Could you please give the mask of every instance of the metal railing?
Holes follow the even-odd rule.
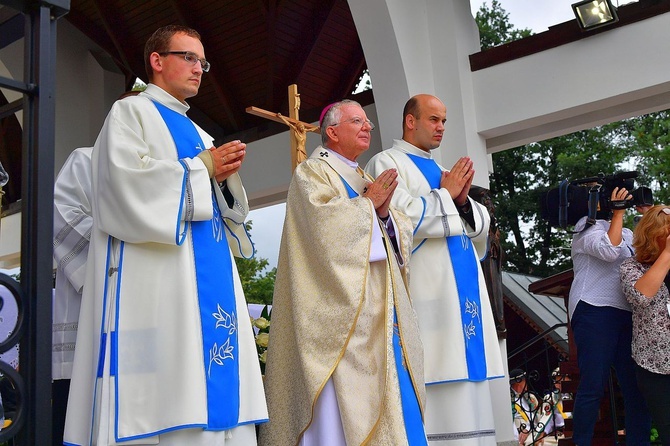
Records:
[[[564,396],[556,387],[556,383],[561,382],[565,377],[555,372],[556,365],[551,365],[549,357],[549,350],[554,347],[546,340],[549,334],[559,328],[566,327],[568,323],[561,323],[553,326],[529,340],[508,354],[508,361],[511,370],[520,369],[525,372],[522,378],[512,379],[510,390],[515,426],[519,434],[520,440],[526,438],[524,444],[528,445],[540,443],[548,436],[552,436],[557,439],[562,436],[564,416],[561,409]],[[537,369],[529,370],[531,362],[540,356],[544,354],[546,367],[544,374],[552,382],[552,388],[541,390],[536,387],[540,380],[540,373]],[[541,341],[545,342],[543,348],[531,355],[526,354],[530,347]],[[517,361],[512,359],[522,355],[524,359]],[[567,358],[559,356],[559,361]]]
[[[16,328],[6,340],[0,344],[0,351],[6,351],[19,342],[19,373],[8,364],[0,362],[0,371],[12,381],[19,395],[16,414],[9,427],[0,432],[0,443],[10,439],[14,445],[48,445],[52,443],[51,382],[51,348],[52,244],[55,129],[55,85],[56,21],[69,11],[70,0],[0,0],[1,4],[13,9],[24,16],[24,81],[0,77],[0,86],[24,94],[20,108],[23,112],[22,161],[21,284],[5,274],[0,277],[0,283],[10,289],[19,307],[19,317]],[[13,102],[3,113],[18,110],[20,104]]]

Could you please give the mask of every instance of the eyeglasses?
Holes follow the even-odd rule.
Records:
[[[188,62],[191,65],[195,65],[199,61],[201,65],[203,72],[208,72],[211,66],[211,65],[206,59],[202,58],[202,59],[198,58],[196,54],[192,52],[188,51],[167,51],[165,52],[157,53],[161,56],[172,55],[179,55],[183,56],[184,60]]]
[[[364,124],[368,124],[370,128],[370,131],[374,131],[375,127],[374,123],[369,120],[363,120],[363,119],[359,117],[356,117],[341,121],[337,124],[333,124],[333,126],[336,126],[342,123],[347,122],[353,123],[356,127],[362,128]]]

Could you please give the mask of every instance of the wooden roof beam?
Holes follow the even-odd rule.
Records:
[[[310,32],[313,30],[303,30],[302,35],[314,35],[314,39],[301,39],[301,44],[295,51],[294,61],[287,69],[283,70],[283,75],[280,79],[274,86],[274,90],[277,94],[272,93],[274,97],[282,98],[280,104],[274,104],[276,110],[284,106],[288,106],[288,102],[285,102],[284,96],[284,92],[287,86],[295,83],[299,83],[299,79],[307,63],[314,51],[323,34],[325,26],[328,22],[331,16],[336,0],[325,0],[319,3],[321,7],[318,20],[312,21],[313,27],[318,32]]]
[[[93,0],[93,5],[103,24],[104,29],[110,38],[114,48],[114,53],[108,50],[109,54],[116,54],[122,65],[130,71],[135,72],[134,67],[129,62],[125,49],[134,47],[134,45],[127,42],[123,42],[118,36],[126,36],[130,35],[123,23],[123,14],[118,14],[118,9],[112,8],[109,1],[105,0]],[[110,20],[113,24],[113,27],[110,23]]]
[[[113,60],[116,65],[121,69],[130,72],[130,68],[125,65],[118,54],[113,43],[106,33],[101,31],[92,21],[83,16],[75,9],[69,12],[64,18],[85,35],[93,41],[107,53]]]
[[[222,85],[216,76],[210,75],[207,79],[213,86],[217,98],[223,109],[228,120],[235,129],[239,129],[243,120],[242,113],[234,110],[242,110],[245,108],[233,103],[234,94]],[[194,21],[188,13],[184,11],[180,4],[174,0],[170,0],[169,3],[177,15],[180,22],[185,26],[197,29],[193,24]],[[220,71],[224,74],[228,69],[223,61],[215,57],[211,62],[216,72]],[[206,32],[199,31],[205,41],[206,39]]]
[[[268,74],[266,78],[267,83],[266,88],[267,94],[265,103],[271,105],[275,104],[276,93],[278,93],[277,87],[282,87],[282,85],[275,85],[275,77],[277,72],[275,62],[272,56],[275,52],[276,48],[276,28],[277,6],[277,0],[267,0],[267,5],[263,9],[266,13],[267,33],[266,52],[266,56],[268,68]],[[287,83],[284,87],[285,89],[288,85]]]
[[[350,60],[350,65],[355,65],[357,69],[349,71],[354,75],[348,78],[345,76],[340,76],[340,82],[335,86],[331,92],[331,96],[332,100],[338,100],[344,98],[350,98],[358,80],[359,75],[361,74],[366,65],[366,62],[363,51],[361,46],[358,46],[352,53]]]

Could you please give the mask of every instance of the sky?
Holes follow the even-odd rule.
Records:
[[[500,0],[501,7],[509,14],[510,23],[516,28],[529,28],[535,33],[546,31],[550,26],[574,19],[574,15],[571,6],[576,0]],[[258,257],[268,259],[270,268],[276,267],[285,210],[285,205],[281,204],[251,211],[248,218],[254,222],[251,233],[257,252]],[[482,4],[491,5],[492,0],[470,0],[473,17]],[[613,0],[614,6],[618,4],[617,0]],[[628,4],[629,0],[620,2]]]
[[[515,28],[522,29],[529,28],[535,33],[546,31],[550,26],[564,22],[575,18],[571,5],[580,0],[499,0],[500,5],[509,15],[509,21]],[[486,3],[490,7],[492,0],[470,0],[471,10],[474,16],[482,4]],[[613,0],[613,4],[616,5],[617,0]]]
[[[578,2],[580,0],[500,0],[501,7],[509,14],[510,23],[516,28],[522,29],[529,28],[535,33],[546,31],[550,26],[575,19],[571,5]],[[474,16],[481,5],[485,3],[490,6],[493,0],[470,0],[471,10]],[[612,0],[612,4],[616,7],[630,3],[636,2],[638,0]]]

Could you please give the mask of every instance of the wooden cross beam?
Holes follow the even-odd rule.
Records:
[[[284,116],[280,113],[271,112],[254,106],[247,107],[246,112],[266,119],[285,124],[289,127],[291,136],[291,149],[292,171],[296,168],[298,164],[306,159],[307,155],[305,150],[306,134],[308,132],[320,133],[320,127],[300,121],[299,117],[300,99],[296,84],[293,84],[288,87],[289,109],[289,117]]]

